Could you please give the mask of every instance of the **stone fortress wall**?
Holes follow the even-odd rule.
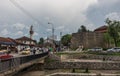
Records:
[[[79,33],[73,33],[72,35],[71,44],[71,48],[78,48],[79,46],[83,46],[85,48],[89,48],[100,47],[104,47],[104,38],[103,33],[97,32],[81,32]]]

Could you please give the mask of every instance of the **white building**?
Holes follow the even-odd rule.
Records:
[[[25,36],[22,37],[17,39],[16,40],[24,44],[33,45],[37,44],[36,43],[36,40],[34,40]]]

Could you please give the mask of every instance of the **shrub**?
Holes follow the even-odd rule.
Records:
[[[89,73],[89,71],[87,67],[85,70],[85,73]]]
[[[72,71],[72,73],[75,73],[75,68],[73,68]]]

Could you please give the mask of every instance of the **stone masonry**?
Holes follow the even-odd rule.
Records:
[[[88,48],[99,47],[103,47],[104,44],[103,39],[103,33],[97,32],[82,32],[78,33],[74,33],[72,34],[71,45],[72,48],[78,48],[79,46],[83,46],[84,48]]]
[[[52,62],[46,65],[45,66],[46,69],[69,69],[73,68],[78,69],[86,69],[87,68],[91,70],[120,70],[120,62],[110,62],[105,61],[101,62]]]

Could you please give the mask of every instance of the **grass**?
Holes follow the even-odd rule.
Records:
[[[86,71],[86,69],[76,69],[72,68],[74,69],[61,69],[60,68],[61,72],[72,73],[90,73],[90,70]]]
[[[47,63],[49,63],[57,61],[57,60],[52,59],[48,58],[46,58],[45,61]]]
[[[113,56],[120,56],[120,52],[113,52],[109,53],[97,52],[86,52],[84,53],[88,54],[101,55],[107,55],[110,56],[108,55]]]
[[[79,55],[84,53],[69,53],[61,52],[57,52],[59,53],[54,53],[59,56],[62,55]]]
[[[111,52],[107,53],[101,52],[95,52],[89,51],[86,51],[82,52],[75,52],[71,53],[67,52],[60,52],[54,53],[58,56],[63,55],[76,55],[87,54],[90,55],[88,54],[93,55],[101,55],[114,56],[120,56],[120,52]]]
[[[67,55],[69,53],[61,53],[57,52],[59,53],[54,53],[59,56],[62,55]]]
[[[72,73],[90,73],[90,72],[87,67],[85,70],[77,69],[72,69]]]

